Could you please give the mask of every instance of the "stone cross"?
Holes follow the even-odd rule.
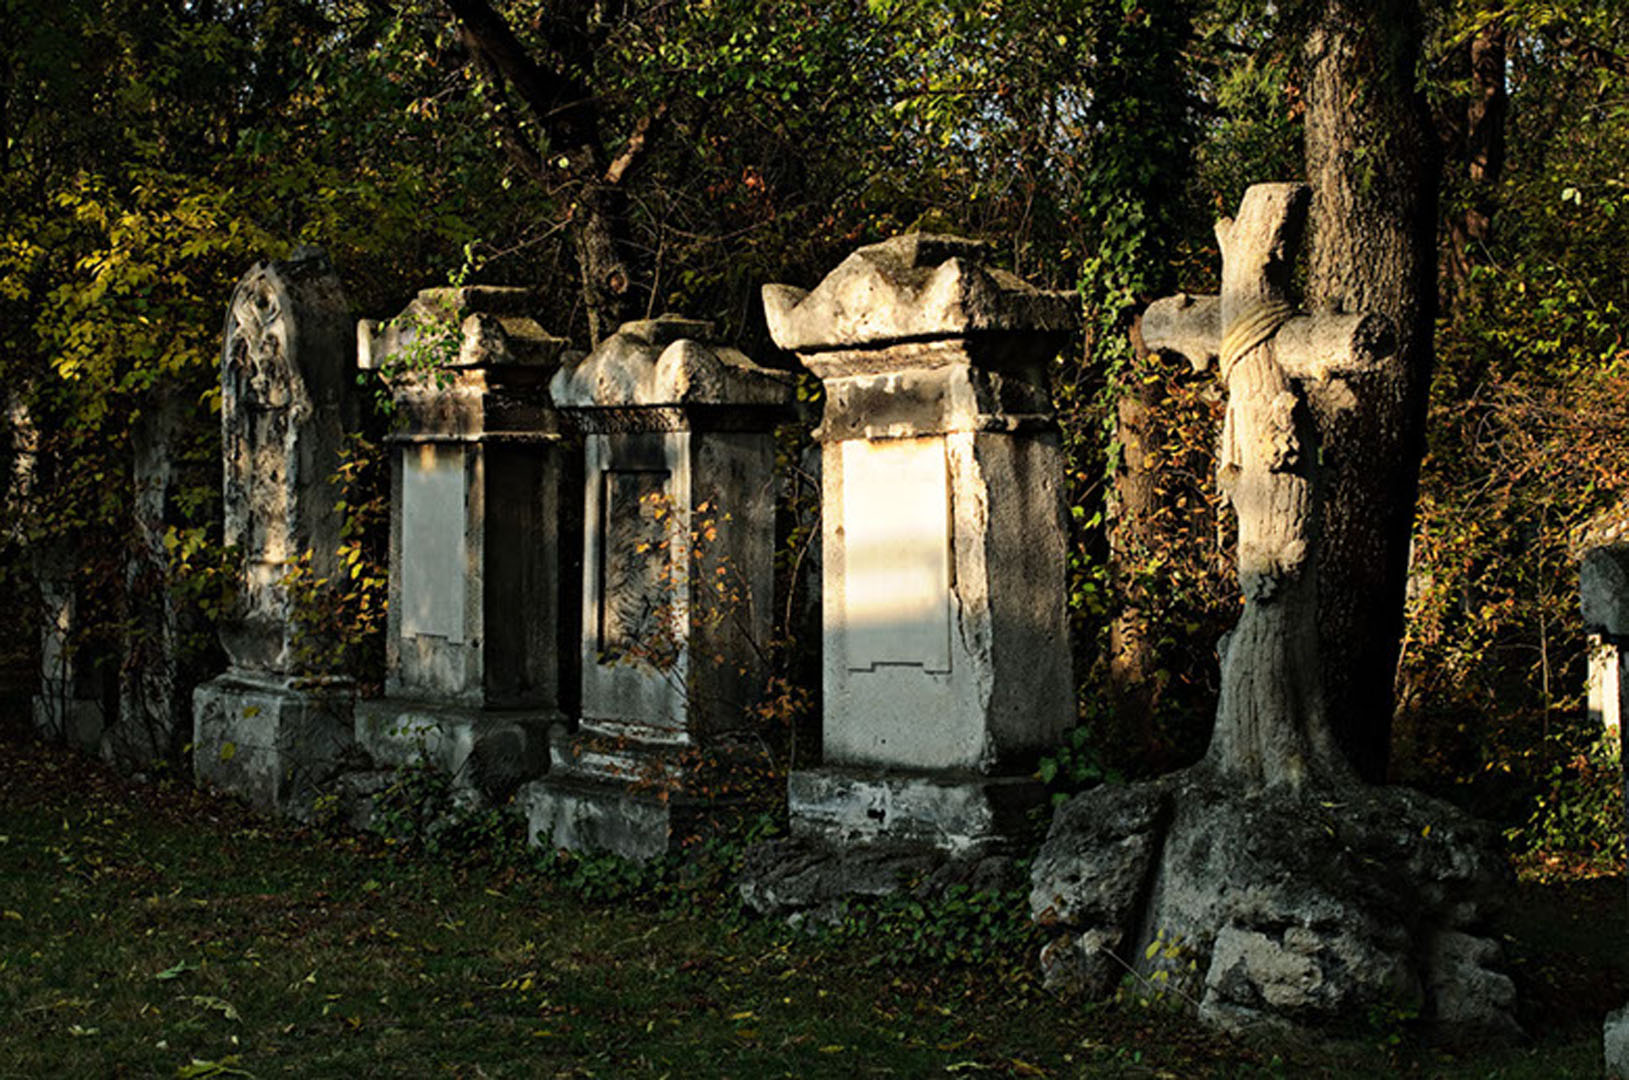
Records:
[[[1224,264],[1220,297],[1175,296],[1157,301],[1143,315],[1142,333],[1150,348],[1186,356],[1199,370],[1216,361],[1229,396],[1218,459],[1218,479],[1238,519],[1237,565],[1245,606],[1224,650],[1218,715],[1207,762],[1253,789],[1343,782],[1352,776],[1328,726],[1320,677],[1316,625],[1316,567],[1320,514],[1318,431],[1307,398],[1315,388],[1325,402],[1354,401],[1340,380],[1370,370],[1394,349],[1394,330],[1384,315],[1298,312],[1289,300],[1290,279],[1307,213],[1311,190],[1301,183],[1255,184],[1244,196],[1238,215],[1215,226]]]

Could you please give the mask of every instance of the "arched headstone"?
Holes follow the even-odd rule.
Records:
[[[312,795],[314,779],[332,770],[351,737],[351,688],[343,674],[315,669],[309,658],[322,650],[302,648],[288,584],[289,573],[304,561],[313,578],[337,577],[341,522],[331,479],[339,464],[346,419],[346,390],[352,378],[354,335],[343,288],[325,254],[304,247],[288,259],[256,264],[240,281],[228,307],[221,364],[224,538],[241,556],[236,609],[221,623],[220,638],[231,662],[227,673],[199,688],[194,697],[194,765],[198,778],[239,794],[262,807],[299,811]]]

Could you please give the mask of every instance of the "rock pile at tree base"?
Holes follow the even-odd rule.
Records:
[[[1360,1030],[1380,1020],[1417,1016],[1441,1038],[1518,1037],[1513,982],[1497,969],[1502,952],[1485,927],[1508,893],[1510,877],[1490,827],[1440,801],[1400,788],[1352,785],[1315,794],[1272,791],[1244,794],[1201,767],[1144,784],[1099,787],[1061,807],[1031,872],[1033,918],[1056,933],[1040,959],[1049,986],[1104,998],[1132,971],[1194,1001],[1202,1021],[1224,1029],[1295,1028],[1321,1032]]]

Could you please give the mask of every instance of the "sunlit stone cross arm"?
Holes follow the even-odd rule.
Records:
[[[1183,355],[1201,369],[1216,361],[1229,398],[1218,462],[1218,477],[1238,517],[1238,569],[1245,605],[1222,660],[1222,691],[1208,763],[1252,787],[1300,787],[1348,781],[1352,776],[1329,731],[1319,670],[1316,627],[1316,562],[1321,513],[1317,475],[1319,433],[1306,396],[1315,385],[1336,377],[1359,376],[1389,355],[1395,338],[1389,320],[1377,314],[1299,313],[1291,303],[1289,285],[1311,195],[1306,185],[1260,184],[1248,189],[1236,218],[1221,220],[1215,228],[1223,259],[1222,289],[1219,297],[1175,296],[1155,302],[1144,315],[1143,338],[1150,348]]]

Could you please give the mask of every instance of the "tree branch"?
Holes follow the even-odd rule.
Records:
[[[481,54],[518,94],[554,144],[567,153],[586,150],[596,162],[600,149],[593,95],[574,80],[536,64],[505,19],[484,0],[444,0],[448,8],[461,25],[463,38],[473,54]]]

